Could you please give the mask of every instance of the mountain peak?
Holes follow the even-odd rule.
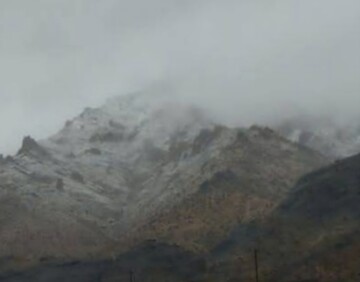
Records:
[[[201,130],[205,128],[210,128],[214,126],[212,118],[199,108],[195,106],[174,100],[172,96],[168,97],[151,93],[136,93],[131,95],[119,96],[111,98],[102,106],[98,108],[87,108],[77,117],[70,121],[66,122],[65,127],[57,134],[49,139],[56,146],[81,152],[97,146],[106,147],[107,151],[112,151],[116,149],[116,153],[130,154],[142,147],[144,143],[152,143],[156,148],[166,149],[171,139],[175,136],[181,135],[185,140],[193,140]]]
[[[27,137],[24,137],[22,142],[22,146],[18,152],[17,155],[22,155],[22,154],[26,155],[31,154],[29,155],[34,155],[42,157],[48,156],[49,154],[46,149],[41,146],[30,136],[25,136]]]

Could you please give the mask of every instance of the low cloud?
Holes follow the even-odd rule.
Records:
[[[253,123],[266,123],[295,114],[330,114],[340,118],[352,118],[357,115],[360,102],[360,2],[356,0],[318,0],[314,1],[276,0],[272,1],[254,0],[234,1],[206,0],[137,0],[131,1],[59,0],[49,1],[3,0],[0,4],[0,113],[1,137],[0,151],[11,154],[19,147],[22,136],[28,134],[41,138],[55,132],[65,120],[75,115],[85,107],[99,105],[109,96],[147,89],[155,84],[170,85],[171,93],[179,99],[193,102],[211,110],[222,121],[232,125],[245,125]]]

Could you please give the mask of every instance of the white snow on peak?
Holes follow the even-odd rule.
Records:
[[[167,150],[173,138],[180,138],[184,141],[189,141],[195,138],[202,129],[213,127],[212,119],[208,116],[200,109],[192,105],[187,104],[173,98],[173,96],[167,96],[155,93],[136,93],[134,94],[114,97],[110,99],[102,106],[98,108],[86,108],[81,115],[66,123],[65,127],[57,134],[51,137],[45,145],[65,154],[73,153],[78,154],[92,148],[100,147],[104,150],[110,152],[116,151],[117,155],[132,155],[142,147],[146,143],[163,150]]]

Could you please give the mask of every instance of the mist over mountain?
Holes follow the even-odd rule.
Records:
[[[320,146],[324,154],[305,146],[319,143],[300,144],[285,138],[288,129],[298,132],[298,128],[308,125],[304,121],[287,124],[282,131],[259,126],[232,128],[217,124],[207,112],[188,104],[174,104],[172,99],[166,101],[162,95],[137,93],[126,96],[114,97],[98,108],[86,108],[80,115],[67,121],[59,132],[39,142],[27,135],[16,155],[0,158],[0,278],[5,281],[93,281],[101,276],[101,281],[127,281],[129,271],[136,269],[137,275],[146,281],[165,278],[171,281],[209,281],[252,276],[251,262],[248,258],[249,248],[259,248],[263,251],[270,250],[280,242],[286,243],[281,251],[273,252],[279,263],[271,263],[272,258],[267,255],[262,274],[267,279],[291,277],[318,277],[320,282],[334,275],[325,256],[331,249],[327,244],[346,242],[346,251],[342,252],[344,267],[341,277],[356,277],[356,269],[350,260],[359,243],[356,239],[358,210],[354,197],[358,197],[355,171],[358,163],[358,157],[338,162],[327,168],[320,168],[332,162],[334,150],[326,155],[328,147]],[[280,255],[299,251],[297,244],[311,247],[307,252],[285,262]],[[304,266],[305,274],[299,276],[295,268],[311,256],[311,264]],[[343,230],[332,234],[333,238],[316,239],[324,233],[325,229]],[[314,230],[313,221],[329,218],[326,225]],[[298,238],[295,245],[288,237],[295,232]],[[314,127],[308,127],[318,138],[323,137]],[[346,212],[346,220],[338,220],[337,215],[343,215],[343,208]],[[298,224],[302,224],[303,232],[297,232]],[[291,268],[285,272],[286,262]],[[315,214],[308,217],[313,208]],[[242,266],[238,269],[239,258]]]
[[[190,1],[164,0],[147,1],[81,0],[50,1],[41,0],[31,4],[24,0],[5,0],[0,2],[0,61],[0,98],[1,151],[5,154],[15,153],[23,136],[31,134],[38,139],[52,135],[70,116],[76,116],[85,106],[98,107],[108,97],[125,94],[136,91],[149,92],[155,87],[161,87],[164,95],[186,101],[208,109],[213,112],[223,124],[235,126],[269,123],[299,114],[330,117],[347,121],[358,118],[360,62],[359,52],[360,44],[359,28],[360,24],[360,9],[358,0],[323,0],[311,1],[279,0],[269,3],[263,1],[203,0]]]
[[[195,195],[205,193],[216,179],[231,176],[229,193],[234,193],[233,200],[238,196],[239,203],[248,201],[246,210],[239,206],[239,218],[228,215],[228,228],[240,221],[260,216],[272,209],[302,174],[327,163],[328,159],[313,151],[286,140],[271,129],[262,127],[240,128],[229,128],[215,123],[201,110],[192,106],[168,103],[158,103],[159,95],[150,96],[139,93],[123,97],[115,97],[99,108],[88,108],[75,118],[67,121],[59,133],[38,142],[29,136],[24,138],[22,146],[14,156],[0,159],[0,188],[1,209],[0,252],[5,261],[3,268],[15,264],[18,258],[31,264],[48,257],[58,260],[83,259],[115,255],[126,246],[131,246],[157,235],[159,227],[147,228],[159,215],[176,210],[178,205]],[[169,237],[169,241],[191,249],[208,248],[223,236],[221,228],[211,244],[195,244],[185,236],[180,228],[178,235]],[[243,188],[237,191],[237,181],[244,182]],[[207,204],[198,204],[201,213]],[[204,236],[201,228],[194,236]]]
[[[265,282],[358,282],[360,259],[359,177],[360,157],[360,2],[356,0],[272,0],[151,0],[52,0],[1,0],[0,8],[0,282],[125,282],[129,281],[206,282],[260,281]]]

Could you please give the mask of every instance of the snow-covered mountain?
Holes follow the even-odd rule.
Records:
[[[198,108],[156,95],[140,94],[112,98],[102,107],[92,109],[88,108],[80,115],[66,122],[64,128],[46,140],[36,141],[29,137],[24,138],[23,145],[17,155],[0,160],[0,257],[31,261],[51,257],[80,258],[110,254],[109,249],[130,236],[140,240],[154,236],[162,230],[160,225],[154,225],[158,217],[166,213],[171,220],[172,211],[181,209],[182,203],[195,195],[202,201],[208,201],[200,195],[208,195],[201,192],[212,180],[230,176],[231,187],[239,187],[228,193],[232,203],[218,201],[218,208],[228,213],[217,213],[225,218],[229,228],[240,220],[248,220],[266,213],[273,208],[301,175],[325,163],[326,159],[313,151],[302,147],[283,138],[270,129],[255,126],[248,129],[240,128],[230,128],[216,124],[208,114]],[[171,240],[189,247],[190,237],[179,235],[186,231],[181,228],[179,232],[168,236]],[[207,225],[203,229],[194,231],[194,237],[212,225]],[[240,204],[246,197],[247,203],[243,210]],[[205,210],[196,209],[196,213],[207,214]],[[177,235],[182,237],[182,242],[177,241]],[[191,211],[193,206],[185,209]],[[231,179],[241,179],[235,182]]]
[[[359,127],[353,126],[342,127],[328,121],[313,119],[295,119],[284,122],[276,127],[282,136],[268,127],[230,128],[216,123],[208,113],[196,107],[158,95],[138,93],[126,96],[114,97],[98,108],[87,108],[78,116],[66,122],[60,131],[47,139],[37,141],[28,136],[24,138],[22,146],[15,156],[0,157],[0,278],[11,281],[37,281],[44,273],[61,277],[72,277],[67,269],[79,271],[82,281],[88,281],[85,274],[95,272],[104,273],[103,265],[114,264],[102,281],[118,281],[123,274],[118,266],[131,261],[135,265],[145,267],[144,278],[148,273],[148,261],[141,258],[154,256],[163,260],[169,256],[206,257],[212,263],[218,259],[218,251],[226,252],[228,261],[213,264],[225,268],[223,274],[212,268],[217,281],[231,273],[237,276],[239,256],[245,266],[242,276],[254,272],[246,270],[247,248],[256,242],[252,229],[273,224],[269,219],[295,192],[305,188],[306,201],[299,199],[300,212],[306,215],[310,202],[316,207],[324,195],[306,192],[309,185],[318,188],[318,172],[307,175],[295,186],[299,178],[305,174],[330,163],[331,159],[357,151]],[[339,199],[339,192],[327,184],[319,188],[329,189],[334,201]],[[292,236],[264,236],[270,238],[292,242]],[[337,172],[339,162],[322,171]],[[283,230],[288,225],[298,227],[298,222],[291,221],[276,230]],[[17,271],[31,267],[19,276],[13,276],[13,270]],[[355,204],[353,196],[340,192]],[[79,264],[65,264],[70,260],[79,260]],[[350,173],[355,178],[355,170],[339,170]],[[234,235],[236,239],[232,245],[227,243]],[[342,205],[347,208],[356,210],[354,205]],[[152,263],[158,272],[158,260]],[[178,276],[178,272],[171,272],[172,277]],[[331,173],[329,177],[337,177],[337,173]],[[166,263],[161,271],[168,270]],[[58,268],[54,273],[53,262]],[[31,270],[34,265],[40,270]],[[88,259],[95,260],[94,266]],[[167,263],[175,263],[170,258]]]
[[[49,253],[72,254],[84,242],[95,248],[117,238],[135,218],[144,217],[164,202],[174,191],[181,192],[171,181],[174,175],[178,175],[180,185],[181,178],[195,178],[197,171],[192,168],[197,167],[217,151],[216,145],[208,149],[210,155],[196,158],[188,158],[186,149],[177,156],[176,147],[180,144],[191,144],[201,131],[213,128],[213,123],[196,108],[179,104],[174,104],[156,96],[149,98],[145,95],[138,94],[110,99],[104,106],[94,109],[87,108],[81,115],[67,122],[61,131],[48,139],[37,142],[30,137],[24,138],[23,144],[17,155],[0,160],[0,186],[1,212],[0,221],[3,227],[0,232],[0,255],[16,255],[18,249],[20,253],[40,253],[44,250]],[[219,142],[230,143],[231,136],[225,135]],[[159,204],[152,204],[155,198]]]

